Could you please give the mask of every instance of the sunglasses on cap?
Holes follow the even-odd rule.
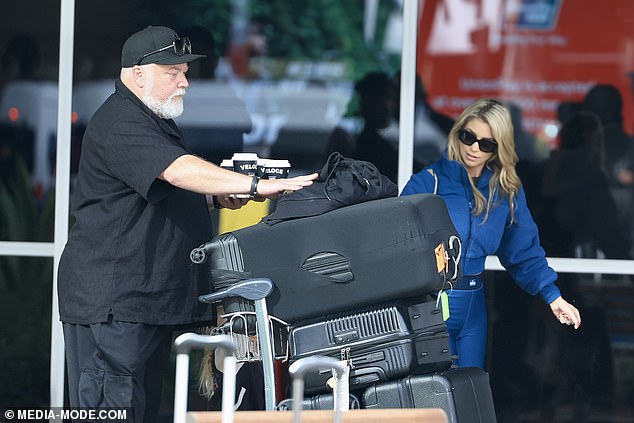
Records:
[[[191,54],[191,43],[188,37],[178,38],[180,37],[175,37],[174,41],[171,44],[146,54],[141,57],[135,65],[140,65],[142,61],[146,58],[150,56],[169,49],[173,47],[174,53],[178,56],[182,56],[186,54]]]
[[[470,131],[465,129],[461,129],[458,133],[458,138],[462,144],[469,146],[477,142],[480,150],[486,153],[492,153],[496,151],[498,146],[497,142],[491,138],[483,138],[479,139]]]

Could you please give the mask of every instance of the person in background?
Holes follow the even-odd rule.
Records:
[[[208,240],[211,233],[210,204],[237,209],[250,199],[275,198],[280,192],[297,190],[312,183],[316,174],[285,179],[263,180],[225,170],[190,153],[173,119],[182,114],[184,98],[189,85],[187,77],[188,63],[203,56],[192,53],[189,39],[164,26],[151,26],[129,36],[122,49],[120,78],[115,82],[115,91],[94,114],[85,131],[72,208],[74,222],[59,263],[58,282],[59,312],[63,327],[67,357],[70,406],[74,408],[127,408],[133,411],[133,422],[156,422],[159,410],[163,373],[167,366],[174,329],[215,322],[213,307],[198,302],[198,295],[208,293],[208,270],[191,264],[189,252]],[[230,197],[241,193],[245,198]]]
[[[355,146],[351,156],[356,159],[372,162],[380,172],[396,183],[398,172],[398,150],[393,147],[382,131],[389,126],[393,118],[393,110],[395,106],[393,82],[385,72],[376,71],[367,73],[364,77],[355,84],[355,90],[358,96],[361,115],[363,119],[363,128],[356,138]]]
[[[542,186],[543,206],[542,205],[543,218],[540,227],[543,231],[542,242],[548,255],[556,257],[580,257],[597,258],[600,249],[607,259],[629,259],[630,245],[628,234],[621,225],[617,205],[610,189],[610,180],[606,167],[606,157],[604,137],[601,121],[594,113],[587,111],[578,111],[563,123],[559,133],[560,144],[559,149],[553,150],[546,164]]]
[[[449,312],[447,323],[452,353],[457,355],[456,365],[461,367],[474,366],[484,368],[487,336],[487,314],[482,275],[487,255],[496,255],[519,286],[532,295],[540,295],[561,323],[579,328],[581,321],[579,310],[563,298],[556,284],[557,273],[549,267],[539,241],[538,230],[527,207],[525,194],[515,169],[518,160],[514,145],[514,133],[509,109],[495,99],[481,99],[468,106],[457,119],[448,137],[448,144],[441,160],[414,174],[404,188],[401,195],[435,192],[444,199],[453,222],[462,239],[462,252],[463,278],[455,283],[448,292]]]
[[[447,137],[454,123],[454,119],[435,109],[432,105],[430,101],[428,92],[424,82],[420,75],[416,73],[415,78],[414,131],[414,151],[415,159],[422,165],[428,165],[438,160],[441,156],[442,151],[446,148]],[[396,123],[400,120],[401,71],[397,71],[393,77],[395,87],[394,92],[396,105],[393,109]],[[398,131],[395,135],[395,142],[398,143]],[[423,166],[413,171],[417,173]]]
[[[41,77],[40,72],[40,62],[41,56],[40,51],[40,47],[35,37],[29,33],[16,33],[8,41],[1,58],[0,75],[0,88],[9,81],[30,80],[36,80]]]
[[[356,136],[342,127],[335,128],[330,138],[327,150],[328,154],[337,151],[352,158],[373,163],[381,173],[388,177],[392,182],[397,183],[398,173],[398,124],[394,110],[397,104],[394,89],[394,81],[388,74],[382,71],[372,71],[367,73],[355,83],[355,93],[358,99],[359,112],[362,122],[362,128]],[[424,166],[414,157],[413,166],[416,171]]]
[[[217,52],[216,40],[213,34],[207,27],[200,25],[189,26],[179,31],[180,33],[185,34],[192,44],[196,45],[197,51],[205,56],[190,63],[189,62],[188,79],[193,79],[214,80],[216,77],[216,71],[219,60]]]
[[[623,98],[618,88],[611,84],[596,84],[584,96],[582,107],[598,116],[603,127],[605,141],[606,161],[606,167],[610,184],[610,189],[619,211],[619,222],[623,232],[628,234],[630,238],[630,243],[634,243],[634,137],[625,127],[623,119]]]

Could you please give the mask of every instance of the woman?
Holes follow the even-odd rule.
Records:
[[[558,275],[548,265],[539,242],[538,231],[527,206],[525,194],[515,168],[518,159],[514,147],[513,127],[508,109],[498,101],[483,98],[467,107],[459,117],[448,135],[448,146],[440,161],[413,175],[400,195],[435,192],[444,198],[453,222],[461,237],[463,276],[448,292],[450,317],[447,321],[452,353],[458,356],[456,364],[461,367],[473,366],[484,367],[487,332],[487,314],[482,276],[486,256],[495,254],[520,287],[532,295],[539,294],[549,305],[556,318],[562,323],[579,327],[581,323],[579,311],[564,299],[555,283]]]

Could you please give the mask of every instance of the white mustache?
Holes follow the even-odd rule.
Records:
[[[175,97],[178,96],[185,96],[186,92],[186,90],[184,89],[180,89],[174,93],[170,98],[170,99]]]

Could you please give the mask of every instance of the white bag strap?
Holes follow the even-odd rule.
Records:
[[[427,170],[434,178],[435,183],[434,187],[434,191],[433,194],[437,194],[438,184],[438,180],[437,176],[433,170],[434,169],[428,168]]]
[[[449,240],[449,244],[448,246],[450,250],[456,249],[455,252],[456,255],[452,257],[447,256],[447,260],[453,260],[454,262],[453,274],[447,279],[450,281],[456,281],[458,274],[458,268],[461,255],[462,244],[460,238],[456,236],[452,236]],[[433,169],[428,168],[426,169],[434,178],[434,194],[437,195],[438,189],[438,178]],[[458,246],[454,246],[454,242],[456,242]]]

